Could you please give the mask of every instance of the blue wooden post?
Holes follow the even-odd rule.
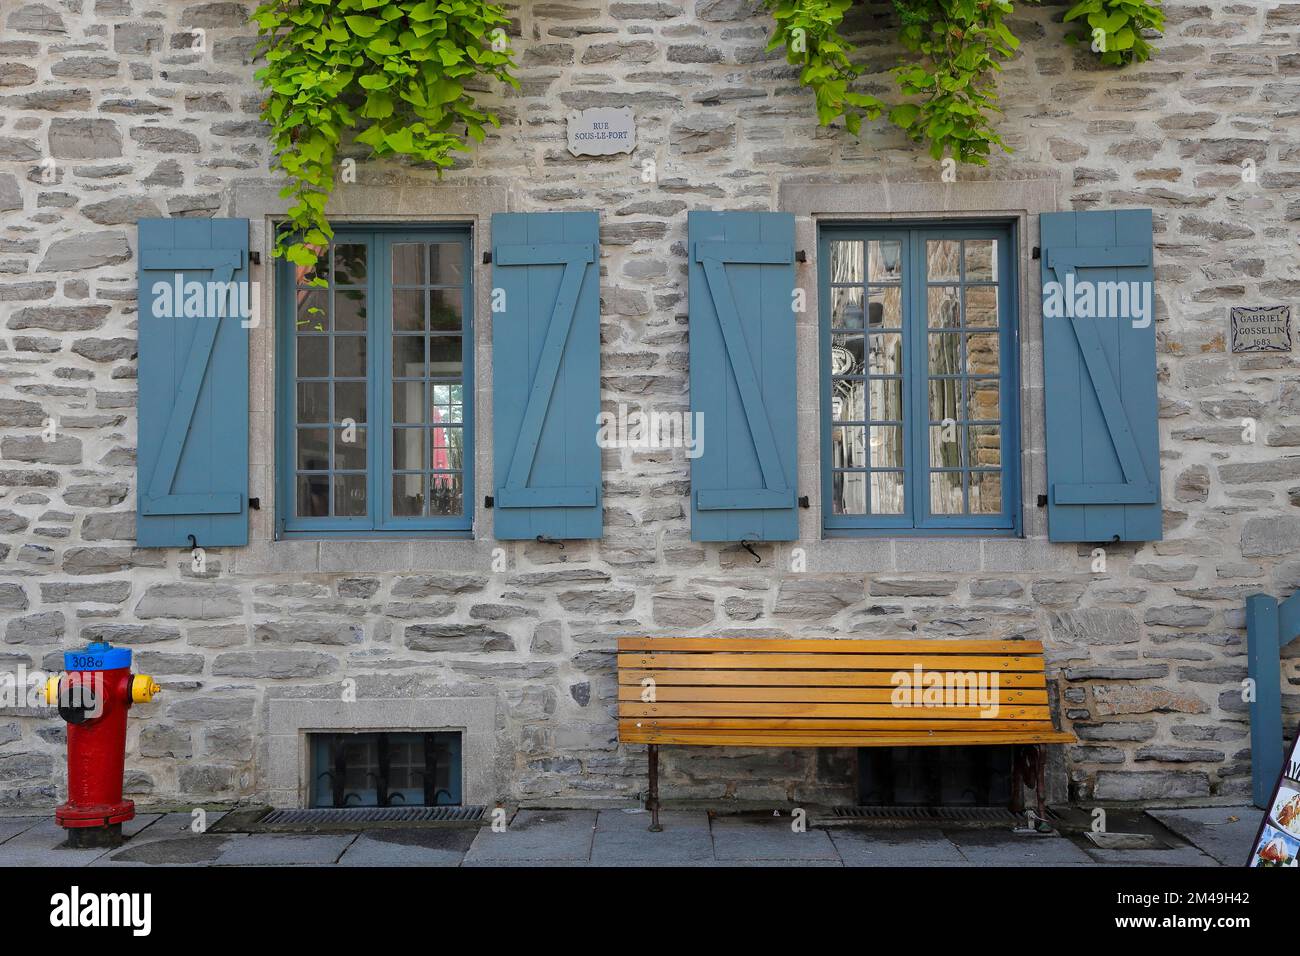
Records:
[[[1250,702],[1252,789],[1254,805],[1265,809],[1281,769],[1283,755],[1280,651],[1300,634],[1300,590],[1281,602],[1267,595],[1253,595],[1247,599],[1248,674],[1253,683],[1254,699]]]

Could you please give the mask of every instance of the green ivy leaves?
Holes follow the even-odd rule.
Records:
[[[294,200],[275,253],[298,265],[311,267],[332,234],[323,212],[335,185],[335,157],[344,137],[350,135],[374,156],[399,154],[443,169],[454,162],[451,154],[485,138],[487,126],[500,125],[496,114],[479,109],[465,82],[484,76],[516,86],[510,51],[503,41],[509,21],[501,7],[478,0],[268,0],[253,12],[267,65],[255,74],[268,94],[260,117],[271,125],[275,165],[290,179],[280,195]]]
[[[1065,15],[1064,22],[1076,24],[1077,31],[1067,38],[1068,42],[1086,44],[1097,54],[1103,64],[1116,66],[1149,60],[1154,50],[1141,35],[1143,29],[1162,30],[1164,23],[1164,13],[1160,5],[1162,0],[1080,0]]]
[[[892,0],[900,21],[899,41],[912,57],[891,70],[900,93],[908,100],[888,109],[887,119],[914,140],[926,143],[932,158],[940,159],[946,154],[963,163],[986,164],[994,147],[1010,152],[993,127],[993,115],[999,112],[994,76],[1019,47],[1019,42],[1003,21],[1014,9],[1012,0]],[[767,49],[785,48],[788,62],[802,66],[801,83],[813,90],[819,123],[825,127],[842,118],[847,129],[857,136],[863,118],[876,119],[886,108],[879,99],[850,89],[864,69],[853,62],[854,47],[838,33],[852,0],[764,0],[777,23]],[[1070,41],[1101,39],[1095,47],[1103,63],[1115,66],[1148,59],[1153,50],[1140,35],[1141,29],[1161,29],[1164,20],[1159,0],[1080,0],[1065,16],[1067,22],[1079,20],[1080,35],[1071,35]]]

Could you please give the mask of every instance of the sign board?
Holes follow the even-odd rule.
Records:
[[[596,108],[569,113],[567,126],[569,151],[574,155],[611,155],[619,153],[631,153],[635,147],[636,131],[631,107],[618,108]]]
[[[1298,728],[1271,799],[1268,804],[1247,865],[1253,867],[1300,867],[1300,772],[1300,728]]]
[[[1230,309],[1231,353],[1256,352],[1291,352],[1290,319],[1290,306],[1275,306],[1266,308],[1252,307],[1235,307]]]

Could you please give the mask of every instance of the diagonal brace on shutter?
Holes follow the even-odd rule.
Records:
[[[1065,505],[1110,504],[1147,504],[1157,502],[1157,489],[1143,465],[1131,424],[1120,400],[1119,388],[1103,349],[1095,318],[1083,318],[1071,316],[1069,320],[1085,363],[1125,479],[1125,484],[1094,483],[1072,484],[1056,484],[1051,489],[1054,503]],[[1048,265],[1062,285],[1081,268],[1139,267],[1152,265],[1149,248],[1136,246],[1110,247],[1060,248],[1048,250]]]
[[[696,507],[701,510],[730,510],[787,508],[793,506],[795,493],[787,481],[782,468],[771,426],[745,342],[740,320],[726,275],[724,263],[751,264],[787,264],[793,262],[793,248],[786,243],[736,243],[708,241],[695,244],[694,256],[703,267],[722,333],[728,360],[733,372],[763,477],[764,487],[760,489],[699,489],[696,493]]]
[[[496,489],[494,506],[498,508],[566,507],[590,507],[596,505],[597,491],[594,485],[536,488],[527,487],[571,327],[586,270],[595,259],[593,244],[498,245],[493,252],[493,262],[501,267],[537,265],[563,265],[564,269],[536,373],[531,388],[505,485]]]
[[[241,493],[170,494],[201,388],[212,355],[221,317],[214,315],[198,318],[194,336],[148,488],[141,502],[141,513],[148,515],[213,514],[236,514],[241,512],[243,504]],[[173,270],[180,272],[211,270],[213,282],[231,282],[236,270],[244,267],[244,250],[174,249],[170,250],[143,250],[141,264],[144,269]]]

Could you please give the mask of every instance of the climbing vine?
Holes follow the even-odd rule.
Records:
[[[819,122],[826,127],[841,119],[848,130],[857,136],[863,119],[874,120],[887,111],[887,118],[917,142],[926,142],[934,159],[948,155],[963,163],[985,164],[994,146],[1009,151],[994,129],[993,116],[999,111],[995,82],[1002,62],[1013,56],[1020,43],[1003,21],[1015,10],[1012,0],[891,0],[899,23],[899,42],[908,55],[891,72],[903,100],[889,109],[880,99],[852,88],[865,69],[854,60],[855,47],[840,34],[840,26],[854,0],[763,0],[777,22],[768,49],[784,48],[789,63],[801,67],[800,82],[814,93]],[[1103,64],[1118,66],[1147,60],[1154,50],[1142,35],[1142,30],[1160,30],[1165,22],[1160,0],[1080,0],[1064,15],[1072,30],[1066,41],[1086,43]]]
[[[258,49],[268,64],[255,74],[266,92],[260,117],[272,126],[273,164],[289,178],[281,197],[294,199],[275,251],[296,265],[312,267],[333,233],[323,213],[336,181],[336,156],[346,137],[368,148],[369,156],[400,154],[441,169],[454,163],[454,151],[466,149],[469,140],[483,141],[487,126],[499,126],[498,116],[479,106],[469,88],[477,79],[490,78],[517,86],[505,29],[510,22],[500,6],[480,0],[268,0],[252,13],[260,38]]]

